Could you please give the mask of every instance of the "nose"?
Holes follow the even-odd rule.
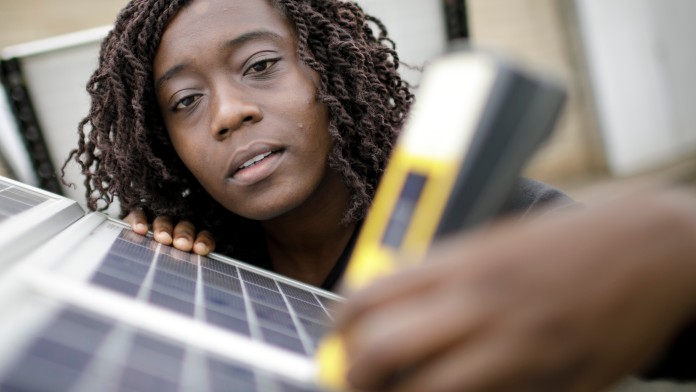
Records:
[[[261,109],[257,103],[253,102],[252,98],[243,96],[242,94],[229,91],[219,91],[213,102],[212,109],[211,134],[218,140],[223,140],[232,132],[245,126],[251,124],[261,121],[263,117]]]

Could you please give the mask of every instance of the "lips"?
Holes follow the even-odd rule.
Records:
[[[236,151],[228,167],[227,174],[228,172],[228,177],[233,177],[241,170],[251,167],[276,153],[280,152],[282,149],[279,147],[270,145],[263,143],[258,143]]]

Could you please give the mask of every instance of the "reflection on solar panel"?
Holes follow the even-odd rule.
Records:
[[[0,221],[7,219],[7,218],[28,210],[48,200],[48,197],[43,196],[25,189],[21,189],[6,181],[0,180]]]
[[[152,240],[123,229],[90,279],[91,283],[113,290],[142,302],[146,302],[254,339],[301,354],[312,355],[331,318],[327,308],[335,304],[335,300],[316,292],[309,291],[261,274],[241,264],[233,265],[217,260],[179,251],[170,247],[161,246]]]

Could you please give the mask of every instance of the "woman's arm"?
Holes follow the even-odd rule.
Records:
[[[538,219],[496,224],[473,233],[458,235],[435,245],[426,264],[378,282],[349,298],[339,322],[339,331],[345,339],[351,366],[348,379],[360,390],[416,391],[598,391],[625,375],[649,367],[696,314],[696,196],[681,190],[645,190],[604,204],[565,214],[551,214]]]

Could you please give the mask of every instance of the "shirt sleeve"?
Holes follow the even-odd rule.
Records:
[[[522,177],[517,182],[513,188],[506,202],[502,207],[500,215],[518,215],[523,216],[529,213],[541,210],[554,210],[580,206],[568,196],[559,190],[551,186],[538,181]]]

